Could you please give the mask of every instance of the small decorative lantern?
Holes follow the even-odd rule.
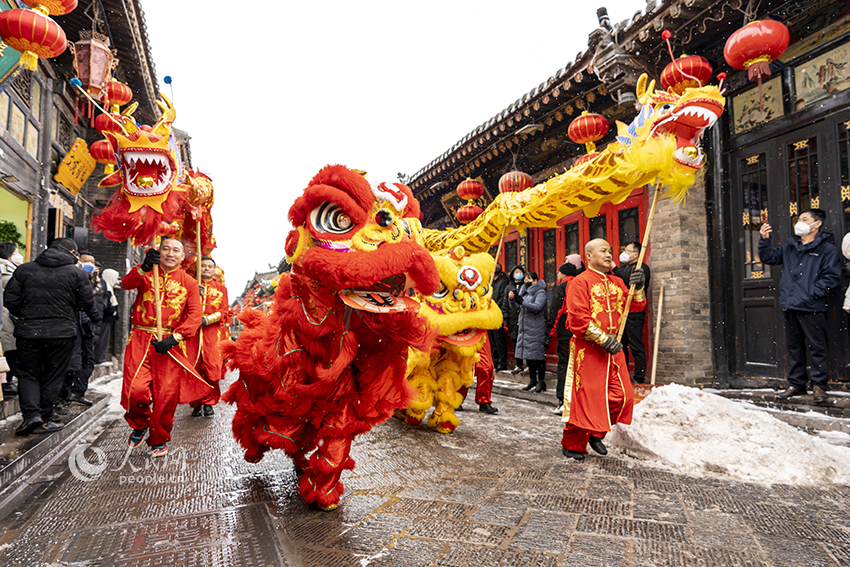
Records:
[[[113,79],[106,86],[102,94],[101,99],[110,107],[110,111],[114,113],[119,113],[119,107],[131,102],[133,94],[130,88],[125,84]]]
[[[699,88],[708,83],[711,78],[713,70],[709,62],[703,57],[696,55],[689,56],[683,55],[666,66],[660,77],[660,85],[666,90],[671,90],[678,95],[682,95],[686,88]]]
[[[788,46],[790,39],[789,30],[781,23],[774,20],[757,20],[747,24],[732,34],[727,41],[724,48],[724,58],[729,65],[737,69],[747,70],[749,81],[758,81],[760,100],[760,110],[763,110],[762,91],[762,80],[771,75],[769,65],[779,57]]]
[[[524,190],[533,186],[533,181],[530,175],[521,171],[513,170],[502,175],[499,181],[499,187],[500,193],[516,192]]]
[[[479,198],[484,194],[485,187],[482,182],[468,178],[460,183],[457,189],[458,196],[468,201],[467,204],[459,208],[457,212],[457,217],[460,222],[464,224],[468,224],[474,220],[483,212],[482,208],[474,204],[474,201]]]
[[[103,89],[106,85],[117,61],[114,57],[115,53],[110,48],[109,37],[93,31],[84,30],[80,32],[80,41],[67,44],[74,57],[73,66],[77,77],[88,94],[95,98],[100,97]]]
[[[104,139],[94,142],[89,149],[89,153],[97,162],[105,165],[105,174],[110,174],[114,172],[114,167],[117,163],[115,156],[115,153],[110,142]]]
[[[457,213],[457,217],[460,222],[464,224],[468,224],[472,222],[483,212],[482,208],[476,205],[464,205],[458,209]]]
[[[607,119],[603,116],[599,114],[583,111],[579,117],[572,121],[568,129],[568,135],[573,142],[580,144],[585,144],[587,154],[593,154],[596,150],[595,142],[603,138],[609,129],[609,124]]]

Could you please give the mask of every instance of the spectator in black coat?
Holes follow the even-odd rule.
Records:
[[[829,377],[828,340],[826,332],[827,295],[840,283],[839,253],[832,234],[820,231],[827,217],[822,209],[810,209],[801,213],[794,227],[795,236],[789,238],[779,247],[772,249],[770,245],[771,226],[765,221],[760,228],[760,238],[758,250],[760,261],[770,265],[784,264],[780,282],[780,306],[783,310],[787,355],[787,375],[789,386],[783,393],[777,394],[776,398],[787,398],[806,393],[808,382],[806,374],[806,348],[811,360],[811,381],[813,385],[814,401],[820,403],[827,401],[826,388]]]
[[[573,334],[567,329],[566,322],[568,314],[565,301],[567,288],[570,282],[578,273],[576,266],[569,261],[559,267],[557,284],[553,293],[553,300],[550,306],[550,319],[553,323],[553,328],[550,334],[554,334],[557,339],[557,353],[558,357],[556,395],[558,406],[555,413],[561,415],[563,408],[565,382],[569,359],[569,345]]]
[[[647,366],[646,350],[643,339],[646,315],[646,306],[642,310],[629,313],[621,342],[627,363],[630,352],[635,364],[633,382],[644,384]],[[637,265],[642,245],[638,242],[630,242],[620,255],[620,267],[616,267],[612,270],[614,274],[622,279],[625,285],[629,287],[630,278]],[[650,297],[650,268],[642,262],[641,267],[645,278],[644,291],[647,297]]]
[[[16,430],[17,436],[32,433],[49,433],[61,429],[62,425],[55,422],[54,409],[65,372],[71,356],[76,336],[77,311],[83,310],[95,323],[101,319],[95,307],[90,283],[85,272],[77,267],[76,246],[71,238],[58,238],[32,262],[26,263],[17,268],[5,289],[4,304],[16,319],[15,336],[17,343],[17,368],[20,404],[24,422]]]
[[[94,403],[85,398],[89,380],[93,372],[95,364],[95,344],[100,325],[83,312],[77,312],[77,334],[71,360],[66,371],[63,385],[59,396],[64,400],[90,407]],[[95,302],[95,307],[100,314],[102,319],[105,308],[102,303],[104,293],[104,287],[99,277],[99,271],[93,254],[88,251],[80,251],[78,266],[84,270],[89,278]]]
[[[507,370],[507,340],[504,325],[498,328],[488,331],[495,371]],[[492,299],[501,309],[509,282],[507,276],[503,271],[501,264],[497,263],[494,268],[495,276],[492,286]],[[503,310],[503,321],[507,316]]]
[[[517,342],[519,311],[519,306],[510,300],[509,295],[511,292],[517,294],[524,281],[525,275],[525,270],[520,266],[515,266],[510,272],[502,301],[500,305],[503,315],[504,322],[507,327],[512,344],[516,347]],[[512,372],[516,375],[524,369],[524,361],[520,358],[515,358],[515,368]]]

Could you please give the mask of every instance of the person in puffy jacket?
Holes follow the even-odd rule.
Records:
[[[526,361],[529,369],[530,379],[529,383],[523,390],[532,390],[538,393],[546,390],[545,379],[545,353],[548,343],[546,314],[547,298],[546,282],[539,279],[535,272],[528,272],[525,277],[525,282],[517,293],[509,291],[509,298],[518,306],[519,312],[517,327],[517,340],[515,348],[515,356]]]
[[[523,284],[525,277],[525,270],[520,266],[516,266],[511,269],[508,279],[508,283],[501,298],[499,305],[503,314],[503,319],[508,331],[512,343],[516,348],[517,340],[519,309],[517,304],[511,300],[511,294],[517,294],[520,288]],[[515,363],[515,367],[511,372],[516,375],[524,369],[525,364],[521,357],[517,356],[516,351],[514,347]]]
[[[16,435],[35,433],[50,433],[62,428],[54,412],[63,378],[71,358],[77,332],[77,311],[83,311],[96,323],[102,319],[95,306],[91,285],[87,274],[77,266],[76,245],[72,239],[58,238],[32,262],[23,264],[17,268],[5,288],[4,304],[16,321],[14,333],[17,345],[17,364],[18,386],[23,422],[16,430]]]
[[[779,247],[771,249],[770,240],[771,226],[766,222],[761,225],[758,251],[761,262],[770,265],[784,265],[780,282],[780,306],[783,310],[787,353],[787,376],[789,387],[775,397],[786,398],[806,393],[808,381],[806,374],[806,348],[811,359],[811,378],[815,403],[827,401],[826,388],[829,377],[828,339],[826,333],[827,296],[840,282],[839,253],[832,234],[820,231],[827,216],[822,209],[810,209],[801,213],[794,227],[795,236],[789,238]]]

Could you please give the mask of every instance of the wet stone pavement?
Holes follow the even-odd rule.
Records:
[[[406,567],[573,566],[795,566],[850,566],[850,486],[808,487],[750,485],[712,478],[695,478],[649,467],[625,456],[591,457],[581,464],[564,458],[559,451],[560,420],[544,405],[497,396],[498,416],[481,415],[470,399],[453,436],[412,428],[395,419],[358,438],[353,453],[357,467],[344,475],[345,498],[339,509],[326,513],[304,505],[297,493],[297,480],[290,461],[280,452],[271,452],[260,464],[245,463],[228,429],[232,408],[220,405],[215,419],[192,418],[188,407],[179,408],[168,462],[153,462],[142,445],[124,462],[129,429],[122,420],[108,425],[82,454],[77,448],[73,474],[66,459],[49,471],[35,496],[0,523],[0,565],[7,567],[41,565],[100,566],[402,566]]]

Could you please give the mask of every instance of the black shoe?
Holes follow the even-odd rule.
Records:
[[[3,397],[5,398],[18,396],[18,390],[17,385],[9,383],[2,384],[2,389]]]
[[[545,381],[539,381],[533,391],[533,393],[538,393],[545,392],[546,390],[546,386]]]
[[[215,411],[212,405],[205,405],[207,404],[203,405],[203,415],[205,418],[209,418],[214,417],[215,413]]]
[[[806,395],[806,389],[793,386],[790,386],[783,392],[775,395],[775,398],[783,399],[787,399],[794,396],[799,395]]]
[[[825,390],[819,386],[813,386],[813,399],[815,403],[824,403],[828,401],[828,397]]]
[[[61,423],[62,419],[62,416],[55,407],[54,410],[46,416],[42,414],[42,420],[44,423],[53,422],[57,422]]]
[[[89,407],[93,406],[94,402],[88,400],[82,396],[72,394],[67,397],[68,402],[77,403]]]
[[[70,412],[69,411],[66,407],[60,404],[57,404],[53,409],[53,413],[60,415],[66,415]]]
[[[461,411],[461,412],[464,411],[462,404],[456,408],[455,409],[456,412]]]
[[[537,384],[537,382],[535,381],[530,381],[528,385],[521,389],[524,391],[529,391],[533,389]]]
[[[203,413],[203,407],[204,406],[200,405],[196,407],[192,410],[191,416],[194,417],[202,417]]]
[[[43,425],[42,417],[38,416],[24,421],[15,431],[15,435],[18,436],[26,435],[30,433],[37,427]]]
[[[607,455],[608,451],[603,442],[602,439],[594,437],[595,436],[590,436],[589,441],[589,445],[593,451],[601,455]]]
[[[490,414],[494,414],[498,412],[497,408],[492,407],[492,405],[488,403],[484,403],[486,404],[480,404],[479,407],[479,411],[485,413]]]
[[[518,366],[517,366],[509,372],[515,375],[518,374],[524,370],[524,367]]]
[[[32,430],[32,434],[43,434],[52,433],[63,429],[64,425],[60,423],[51,421],[39,424],[37,427]]]
[[[582,461],[585,459],[585,455],[579,452],[573,451],[568,450],[562,446],[561,449],[563,455],[576,460],[577,461]]]

